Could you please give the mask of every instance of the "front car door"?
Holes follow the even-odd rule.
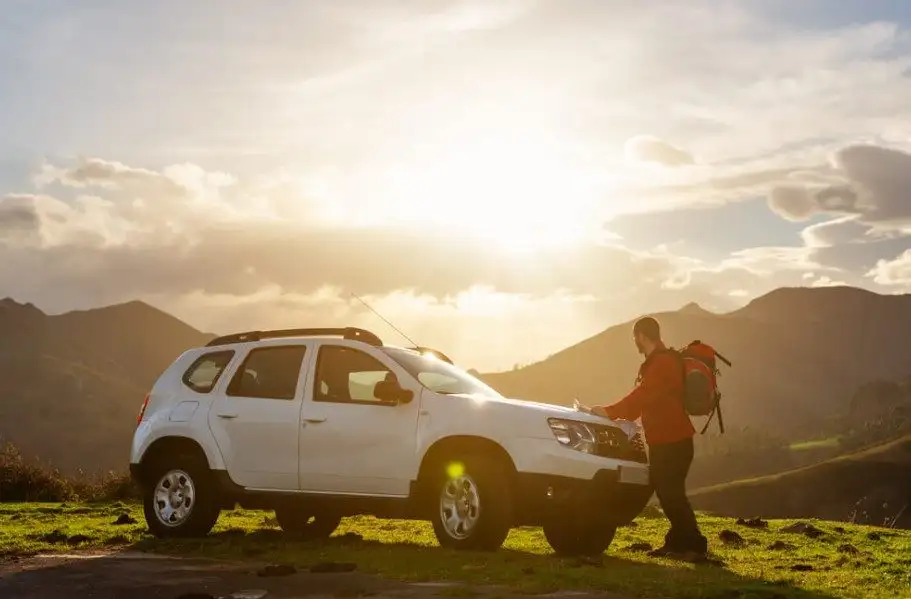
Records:
[[[325,342],[319,347],[316,359],[312,361],[302,409],[303,425],[300,444],[300,484],[303,491],[319,493],[404,497],[409,494],[410,481],[417,470],[416,437],[422,387],[381,350],[367,351],[341,342]],[[398,404],[383,402],[374,396],[374,385],[394,375],[403,387],[414,391],[414,398],[410,403]]]
[[[228,472],[234,482],[246,488],[294,491],[298,490],[298,443],[301,430],[300,419],[304,380],[302,367],[308,357],[309,346],[305,343],[265,345],[253,348],[248,352],[234,372],[230,380],[220,391],[209,414],[209,424],[226,464]]]

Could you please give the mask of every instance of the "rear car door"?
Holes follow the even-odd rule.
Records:
[[[317,356],[311,363],[302,411],[303,425],[300,444],[300,484],[302,490],[310,492],[398,497],[408,495],[411,479],[417,470],[416,435],[422,387],[380,350],[370,353],[358,347],[328,342],[319,346]],[[380,401],[374,395],[374,385],[394,374],[402,387],[413,390],[414,398],[410,403],[397,404]]]
[[[209,413],[209,424],[226,464],[228,472],[234,482],[246,488],[294,491],[298,489],[298,441],[301,430],[300,419],[303,391],[303,365],[308,357],[309,345],[302,343],[264,345],[250,349],[234,372],[229,382],[222,387]]]

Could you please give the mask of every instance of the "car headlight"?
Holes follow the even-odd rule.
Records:
[[[593,455],[597,453],[597,442],[594,430],[587,424],[579,421],[550,418],[548,422],[553,433],[557,441],[563,445],[579,451]]]

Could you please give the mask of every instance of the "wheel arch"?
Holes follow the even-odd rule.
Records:
[[[499,443],[489,438],[475,435],[452,435],[438,439],[429,446],[422,459],[419,468],[417,478],[418,485],[425,482],[432,473],[435,467],[442,466],[449,456],[469,453],[482,455],[498,461],[507,468],[513,483],[517,470],[514,462],[508,451]]]
[[[205,451],[199,442],[189,437],[174,435],[161,436],[151,443],[142,455],[137,468],[138,482],[143,485],[148,483],[147,477],[151,467],[172,456],[190,457],[197,459],[211,469],[211,464]]]

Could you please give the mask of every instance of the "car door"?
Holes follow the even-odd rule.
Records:
[[[301,430],[300,415],[303,393],[303,365],[308,355],[308,344],[295,343],[267,345],[253,348],[245,356],[228,383],[220,390],[209,414],[209,424],[226,464],[228,472],[234,482],[247,488],[298,491],[298,443]]]
[[[300,444],[300,484],[303,491],[320,493],[361,494],[376,496],[408,496],[411,480],[418,468],[416,452],[416,432],[420,407],[421,386],[390,358],[378,350],[371,352],[339,342],[322,344],[317,349],[316,359],[312,361],[302,411],[303,425]],[[373,395],[374,384],[394,375],[402,386],[415,392],[411,403],[397,404],[380,401]]]

